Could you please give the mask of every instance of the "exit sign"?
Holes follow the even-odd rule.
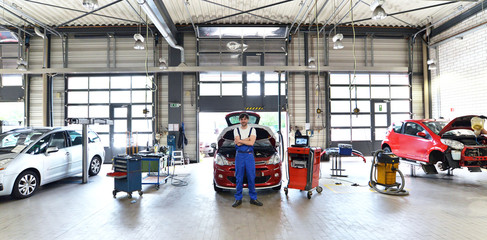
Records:
[[[182,105],[179,103],[169,103],[170,107],[173,108],[178,108]]]

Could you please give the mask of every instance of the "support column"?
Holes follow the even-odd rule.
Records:
[[[168,124],[176,124],[180,127],[183,121],[183,73],[179,72],[169,72],[168,75],[168,100],[169,104],[168,113]],[[181,62],[180,50],[169,47],[169,60],[168,62],[169,66],[178,66]],[[177,33],[176,39],[180,46],[184,45],[183,44],[184,37],[182,33]],[[176,142],[178,138],[178,129],[174,129],[168,133],[176,136]]]

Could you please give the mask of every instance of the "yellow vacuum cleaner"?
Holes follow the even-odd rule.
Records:
[[[379,193],[400,196],[408,195],[410,193],[404,190],[405,182],[403,173],[398,169],[399,165],[399,157],[392,153],[387,153],[382,150],[379,150],[374,153],[374,156],[371,168],[369,186]],[[401,178],[401,183],[396,183],[396,175],[398,172]]]

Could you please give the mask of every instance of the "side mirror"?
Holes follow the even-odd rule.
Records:
[[[416,135],[424,138],[425,136],[426,138],[426,133],[422,132],[418,132]]]
[[[210,146],[215,149],[216,149],[216,143],[211,143],[211,145]]]
[[[59,151],[58,147],[54,146],[53,147],[49,147],[46,149],[46,153],[44,154],[48,155],[50,153],[57,152]]]

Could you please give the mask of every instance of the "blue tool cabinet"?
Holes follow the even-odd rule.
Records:
[[[117,192],[123,191],[128,194],[128,198],[132,198],[132,191],[138,191],[139,195],[142,196],[142,181],[141,166],[142,161],[140,156],[116,156],[114,159],[114,171],[118,173],[126,173],[126,175],[122,174],[119,176],[114,177],[114,184],[113,197],[116,197]]]

